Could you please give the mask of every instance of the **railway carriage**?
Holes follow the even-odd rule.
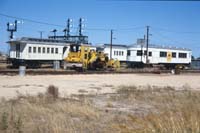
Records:
[[[192,53],[190,49],[180,48],[175,47],[157,46],[153,45],[149,46],[148,51],[148,61],[147,58],[147,53],[146,48],[147,47],[143,48],[139,45],[134,45],[127,48],[127,61],[130,67],[136,67],[141,66],[146,63],[153,65],[156,64],[161,64],[165,66],[167,68],[173,68],[177,65],[189,66],[190,62],[191,64],[191,59]]]
[[[137,44],[128,46],[124,45],[114,44],[112,46],[112,53],[110,53],[110,44],[101,44],[97,46],[90,46],[92,50],[100,50],[106,54],[107,54],[110,59],[110,54],[112,54],[111,58],[116,59],[120,61],[121,66],[126,67],[142,67],[148,62],[149,65],[157,65],[161,64],[168,68],[173,68],[177,65],[189,66],[191,62],[191,58],[192,54],[191,50],[182,48],[171,47],[150,45],[148,49],[148,60],[146,60],[147,52],[145,46],[141,47],[142,45]],[[74,42],[69,42],[62,40],[50,39],[46,39],[28,38],[24,37],[16,40],[9,41],[10,47],[10,53],[9,60],[15,68],[19,66],[19,65],[24,64],[31,67],[38,67],[44,63],[52,63],[55,61],[63,62],[66,57],[68,56],[70,44],[74,44]],[[80,44],[83,45],[85,44]]]
[[[112,47],[112,58],[114,59],[118,59],[120,62],[124,67],[139,68],[144,67],[144,65],[148,63],[148,65],[152,66],[155,65],[161,65],[167,68],[173,68],[178,65],[183,66],[189,66],[191,62],[192,51],[190,49],[173,47],[161,46],[154,45],[150,45],[148,48],[148,61],[145,59],[147,59],[146,55],[147,56],[146,46],[144,44],[143,46],[138,44],[130,45],[131,46],[117,44],[113,44]],[[110,57],[110,45],[108,44],[101,44],[102,46],[103,51],[108,54],[108,57]]]
[[[11,41],[9,41],[10,45],[10,53],[9,60],[12,64],[13,66],[17,67],[22,64],[24,64],[31,67],[39,67],[41,64],[46,63],[53,63],[53,61],[62,61],[64,58],[68,53],[68,44],[64,42],[56,40],[45,39],[27,38],[20,38],[22,39]]]

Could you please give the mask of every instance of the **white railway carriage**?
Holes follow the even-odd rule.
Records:
[[[178,64],[183,65],[189,65],[191,62],[191,58],[192,54],[191,50],[182,48],[171,47],[153,46],[149,46],[148,51],[148,61],[146,61],[146,56],[147,54],[146,47],[143,47],[142,49],[141,45],[134,45],[127,48],[127,61],[130,66],[134,67],[134,66],[136,67],[146,63],[147,62],[150,64],[163,64],[167,67],[176,67],[174,66]]]
[[[22,63],[35,67],[40,65],[40,64],[45,62],[62,61],[64,57],[66,57],[68,53],[68,44],[64,42],[56,40],[44,39],[26,38],[22,38],[17,40],[11,41],[9,41],[10,45],[10,59],[8,59],[12,62],[13,66],[18,66]]]
[[[112,47],[112,57],[113,59],[117,59],[121,62],[126,62],[127,60],[127,47],[128,46],[124,45],[113,44]],[[108,54],[109,59],[110,57],[110,44],[102,44],[104,45],[100,44],[102,48],[104,53]]]

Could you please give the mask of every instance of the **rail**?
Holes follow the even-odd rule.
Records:
[[[49,70],[43,69],[27,69],[26,71],[26,75],[75,75],[92,74],[143,74],[156,74],[167,73],[171,73],[171,71],[169,70],[155,70],[139,69],[126,70],[118,71],[87,71],[81,72],[73,71],[59,70],[47,69]],[[10,75],[12,76],[20,74],[18,69],[1,69],[0,71],[0,75]],[[199,73],[200,75],[200,70],[181,70],[180,72],[181,74],[188,73]]]

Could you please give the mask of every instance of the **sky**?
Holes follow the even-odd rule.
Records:
[[[27,37],[40,37],[39,31],[43,31],[43,37],[46,38],[52,34],[51,30],[56,29],[58,30],[57,35],[63,35],[62,31],[65,27],[67,19],[69,18],[73,19],[72,24],[71,35],[75,35],[79,33],[77,31],[79,17],[84,18],[84,25],[83,34],[89,36],[89,41],[94,45],[101,43],[110,43],[110,30],[113,29],[113,35],[114,37],[113,44],[124,44],[129,45],[134,44],[137,40],[137,38],[143,38],[144,34],[146,34],[146,26],[150,26],[150,43],[152,44],[188,48],[192,50],[193,56],[200,57],[200,19],[199,15],[200,11],[200,2],[196,1],[143,1],[121,0],[0,0],[0,46],[0,51],[8,52],[9,47],[7,43],[9,34],[6,30],[6,26],[7,22],[13,23],[16,19],[24,23],[18,23],[18,31],[14,33],[14,38]],[[34,23],[26,20],[26,19],[53,24],[53,25]],[[16,18],[11,18],[3,16],[1,14],[16,17]]]

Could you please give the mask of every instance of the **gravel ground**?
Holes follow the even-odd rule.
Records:
[[[188,86],[194,89],[200,89],[200,74],[184,74],[180,75],[162,74],[107,74],[97,75],[49,75],[27,76],[22,77],[18,76],[0,76],[0,97],[11,98],[16,96],[18,94],[15,92],[34,95],[40,92],[44,92],[49,85],[54,85],[58,87],[61,96],[68,96],[72,94],[78,94],[82,93],[89,94],[110,93],[114,92],[116,87],[124,85],[125,86],[133,85],[138,86],[154,85],[157,86],[170,86],[175,87],[178,89]]]

